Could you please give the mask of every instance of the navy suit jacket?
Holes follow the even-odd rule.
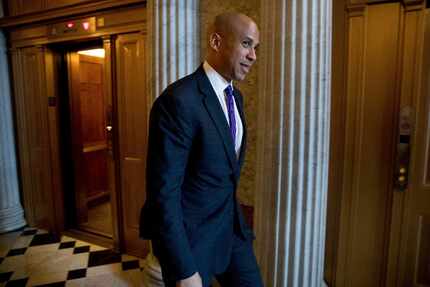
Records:
[[[224,271],[228,266],[232,245],[233,233],[245,240],[252,240],[253,236],[252,231],[246,226],[241,209],[236,199],[236,189],[245,154],[246,130],[242,97],[238,90],[234,89],[234,95],[244,128],[244,133],[240,155],[236,156],[228,124],[217,97],[201,65],[194,73],[179,80],[168,87],[156,100],[151,110],[149,125],[149,140],[146,171],[147,198],[141,213],[140,224],[140,237],[152,240],[154,254],[158,257],[163,268],[163,277],[175,281],[188,277],[197,271],[203,277]]]

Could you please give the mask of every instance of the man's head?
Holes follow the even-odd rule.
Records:
[[[253,20],[244,14],[231,12],[218,15],[208,30],[208,47],[207,60],[210,65],[228,81],[233,80],[244,80],[251,67],[256,59],[256,50],[259,44],[259,31],[257,26]]]

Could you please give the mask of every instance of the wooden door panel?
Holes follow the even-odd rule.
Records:
[[[430,61],[430,57],[428,53],[430,46],[430,10],[426,9],[423,23],[419,20],[418,23],[422,23],[424,28],[424,43],[422,52],[423,58],[419,58],[422,66],[421,89],[417,89],[415,103],[417,114],[416,116],[415,135],[412,141],[412,152],[410,174],[410,183],[406,192],[407,200],[404,215],[404,223],[402,241],[400,253],[400,267],[399,286],[408,286],[419,287],[430,286],[430,181],[429,177],[430,161]],[[414,83],[419,87],[419,80]]]
[[[26,217],[29,225],[49,229],[53,228],[53,203],[51,171],[48,120],[48,100],[46,96],[45,75],[45,52],[44,48],[31,47],[21,49],[14,52],[13,57],[13,63],[16,113],[18,130],[17,135],[19,149],[20,171],[20,176],[22,180],[23,198]]]
[[[125,189],[130,192],[124,193],[124,204],[127,208],[124,213],[125,219],[126,228],[129,229],[138,230],[139,226],[139,217],[140,211],[142,204],[145,200],[144,183],[142,172],[144,169],[144,164],[141,159],[134,158],[127,158],[124,168],[124,173],[128,176],[124,179],[124,183]]]
[[[138,255],[142,256],[148,251],[148,247],[144,241],[139,238],[139,213],[146,197],[145,184],[145,167],[147,143],[147,117],[148,113],[147,100],[148,95],[145,88],[146,81],[145,74],[144,35],[137,33],[118,36],[116,44],[118,100],[119,132],[119,138],[121,169],[121,191],[123,218],[123,226],[126,251]]]
[[[345,93],[341,90],[342,84],[335,84],[333,105],[335,113],[332,119],[341,119],[332,125],[336,142],[331,151],[335,160],[330,161],[332,175],[330,184],[338,194],[330,196],[334,207],[340,202],[339,238],[329,234],[334,241],[338,240],[337,251],[329,250],[330,263],[337,268],[328,272],[331,286],[367,286],[408,287],[429,286],[430,262],[430,203],[429,172],[426,168],[430,161],[429,146],[430,82],[430,18],[427,24],[426,46],[423,50],[423,7],[390,3],[365,5],[373,1],[350,1],[364,4],[346,9],[345,58]],[[410,137],[412,156],[408,189],[403,191],[398,186],[394,186],[394,181],[401,172],[396,170],[396,146],[400,138],[399,132],[400,112],[405,110],[418,112],[417,116],[412,112],[412,127],[416,123],[416,133]],[[421,65],[427,68],[422,83],[426,91],[420,94]],[[336,221],[337,212],[332,212],[330,228]],[[402,148],[407,144],[404,128],[402,132]],[[342,59],[342,54],[338,53],[335,63]],[[339,154],[344,150],[343,163]],[[427,60],[422,63],[421,52]],[[337,46],[342,46],[338,41]]]
[[[49,205],[47,205],[48,199],[46,195],[46,190],[49,189],[49,182],[46,181],[46,171],[41,163],[46,160],[44,157],[44,150],[36,148],[31,148],[30,152],[30,156],[31,160],[30,164],[32,167],[32,183],[33,187],[32,192],[32,203],[35,206],[33,216],[34,214],[35,225],[45,227],[45,228],[49,226],[47,219],[49,215],[45,208],[49,208]]]
[[[23,71],[23,78],[25,79],[24,88],[24,97],[26,97],[27,114],[26,119],[28,124],[29,148],[32,187],[32,194],[31,198],[34,209],[34,218],[36,225],[47,226],[46,217],[50,216],[46,211],[48,199],[46,194],[50,187],[50,180],[48,176],[50,171],[49,166],[49,161],[46,157],[48,153],[49,146],[47,144],[48,135],[47,134],[47,123],[46,119],[47,113],[47,99],[43,99],[43,89],[42,84],[44,71],[43,60],[43,49],[31,48],[23,50],[23,66],[25,67]]]
[[[105,108],[103,98],[103,91],[101,85],[85,84],[81,84],[80,88],[81,102],[80,100],[81,108],[81,115],[83,124],[82,127],[82,138],[84,146],[92,143],[105,142],[106,140],[106,131]]]
[[[107,194],[109,189],[107,175],[106,144],[100,144],[100,149],[94,149],[90,152],[84,152],[84,167],[84,171],[87,178],[88,191],[87,198],[87,203],[104,195],[101,194]]]
[[[385,4],[368,6],[360,12],[350,13],[348,21],[348,45],[346,98],[345,150],[343,167],[344,173],[338,260],[336,286],[379,286],[384,280],[387,246],[389,231],[387,227],[391,210],[392,182],[394,150],[394,141],[397,129],[395,122],[398,106],[398,95],[395,84],[397,79],[400,8],[400,3]]]
[[[79,55],[81,67],[82,68],[80,72],[80,82],[83,83],[87,83],[98,84],[102,83],[103,79],[103,74],[101,73],[102,69],[103,61],[104,63],[103,58],[92,57],[85,55],[81,54]]]
[[[93,143],[106,142],[106,116],[106,107],[103,90],[103,81],[104,59],[102,58],[92,57],[84,55],[79,55],[80,100],[81,118],[83,123],[81,129],[83,146],[91,145]]]

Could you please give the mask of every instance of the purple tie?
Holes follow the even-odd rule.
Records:
[[[228,85],[226,89],[224,90],[226,94],[226,99],[228,115],[229,119],[230,129],[231,134],[234,145],[235,145],[236,133],[236,124],[234,108],[234,104],[233,89],[231,85]]]

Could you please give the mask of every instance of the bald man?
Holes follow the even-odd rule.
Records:
[[[159,260],[164,281],[167,287],[179,286],[186,287],[209,287],[214,277],[224,287],[259,287],[263,286],[258,266],[252,249],[253,233],[244,220],[242,212],[236,198],[236,192],[241,168],[244,162],[246,139],[246,128],[242,96],[232,82],[244,80],[256,60],[256,49],[259,44],[259,30],[254,21],[246,15],[235,13],[225,13],[216,17],[208,32],[208,50],[206,60],[194,73],[170,85],[156,100],[151,111],[149,125],[149,142],[147,164],[147,201],[142,209],[140,231],[143,238],[151,240],[154,254]]]

